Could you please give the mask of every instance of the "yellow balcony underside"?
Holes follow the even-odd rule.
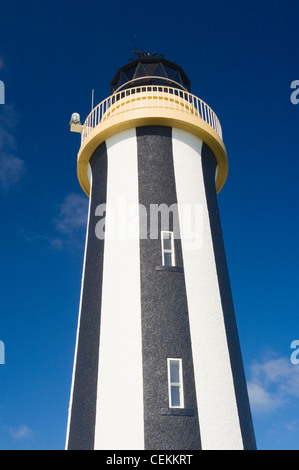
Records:
[[[147,107],[145,100],[139,95],[135,95],[135,103],[132,109],[125,109],[130,105],[124,105],[124,99],[113,104],[107,110],[100,123],[88,130],[88,135],[85,136],[78,153],[77,170],[78,178],[81,186],[85,193],[89,196],[90,192],[90,183],[88,177],[88,163],[93,153],[100,144],[113,135],[127,129],[137,127],[152,125],[158,125],[178,128],[194,134],[205,142],[212,150],[217,160],[218,165],[218,169],[216,181],[216,189],[218,193],[221,190],[226,180],[228,172],[228,163],[226,151],[223,141],[214,129],[195,112],[190,111],[191,105],[183,100],[179,100],[177,109],[172,109],[167,106],[167,101],[164,100],[165,107],[161,106],[161,100],[157,98],[157,105],[153,106],[154,100]]]

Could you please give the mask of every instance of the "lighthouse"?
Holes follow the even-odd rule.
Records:
[[[255,440],[217,202],[217,195],[223,187],[228,174],[228,162],[220,123],[214,111],[190,90],[190,80],[180,66],[156,54],[138,52],[136,58],[120,68],[111,82],[111,95],[93,109],[82,125],[78,114],[72,115],[71,130],[82,135],[77,161],[77,172],[80,185],[89,198],[89,207],[77,334],[67,429],[66,449],[131,450],[225,450],[255,449]]]

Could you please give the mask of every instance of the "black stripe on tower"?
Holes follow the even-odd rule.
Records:
[[[107,181],[107,155],[106,144],[102,143],[95,151],[90,160],[92,172],[91,204],[85,258],[85,265],[82,296],[81,313],[73,393],[73,398],[70,422],[69,436],[67,448],[71,450],[92,450],[94,446],[97,390],[99,343],[100,333],[100,320],[103,270],[104,240],[99,240],[95,234],[95,226],[98,221],[95,217],[95,210],[97,205],[106,203]]]
[[[239,417],[244,449],[248,450],[252,450],[256,449],[256,445],[249,402],[242,358],[232,296],[222,231],[221,223],[215,186],[215,180],[216,160],[210,148],[203,142],[202,153],[202,163],[204,182],[209,215],[216,266],[221,299],[230,358]]]
[[[197,409],[191,342],[185,282],[183,270],[164,271],[155,269],[162,264],[160,232],[169,228],[162,227],[160,219],[158,229],[159,239],[150,239],[150,224],[149,220],[150,204],[166,204],[170,206],[177,203],[172,146],[172,128],[157,126],[147,126],[136,129],[137,136],[139,203],[146,207],[148,216],[147,225],[148,230],[147,239],[140,239],[142,340],[144,403],[145,450],[195,450],[201,448],[198,414]],[[182,358],[183,372],[185,410],[169,409],[167,370],[167,358]],[[183,267],[181,240],[175,240],[176,266]],[[172,220],[169,229],[172,230]]]

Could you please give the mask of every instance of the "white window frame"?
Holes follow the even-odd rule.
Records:
[[[169,408],[184,408],[184,399],[183,380],[183,376],[182,359],[178,358],[169,358],[167,360],[168,378],[168,382],[169,404]],[[178,364],[179,370],[179,382],[171,382],[171,376],[170,371],[172,361]],[[179,401],[180,401],[179,405],[173,405],[172,402],[171,387],[174,386],[179,387]]]
[[[171,255],[171,265],[169,266],[175,266],[175,259],[174,240],[174,235],[172,231],[161,231],[161,236],[162,256],[162,265],[165,266],[165,259],[164,255],[167,253],[170,253]],[[171,243],[171,249],[165,249],[164,246],[164,234],[168,234],[170,235]]]

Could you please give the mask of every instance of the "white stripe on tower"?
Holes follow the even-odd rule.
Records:
[[[117,222],[115,227],[119,214],[118,205],[123,204],[138,208],[138,183],[136,129],[129,129],[108,138],[106,142],[108,155],[107,206],[105,230],[105,238],[100,341],[95,440],[95,449],[114,450],[144,449],[143,396],[141,325],[140,276],[139,230],[138,223],[136,228],[138,232],[134,238],[128,238],[125,233],[119,237]]]
[[[202,152],[202,141],[195,136],[182,130],[173,128],[173,149],[174,167],[180,219],[184,216],[181,212],[182,204],[202,205],[203,211],[203,244],[196,249],[188,247],[189,241],[182,237],[182,245],[192,347],[197,400],[202,447],[203,450],[212,449],[243,449],[243,445],[228,347],[214,253],[209,216],[205,191],[201,156]]]

